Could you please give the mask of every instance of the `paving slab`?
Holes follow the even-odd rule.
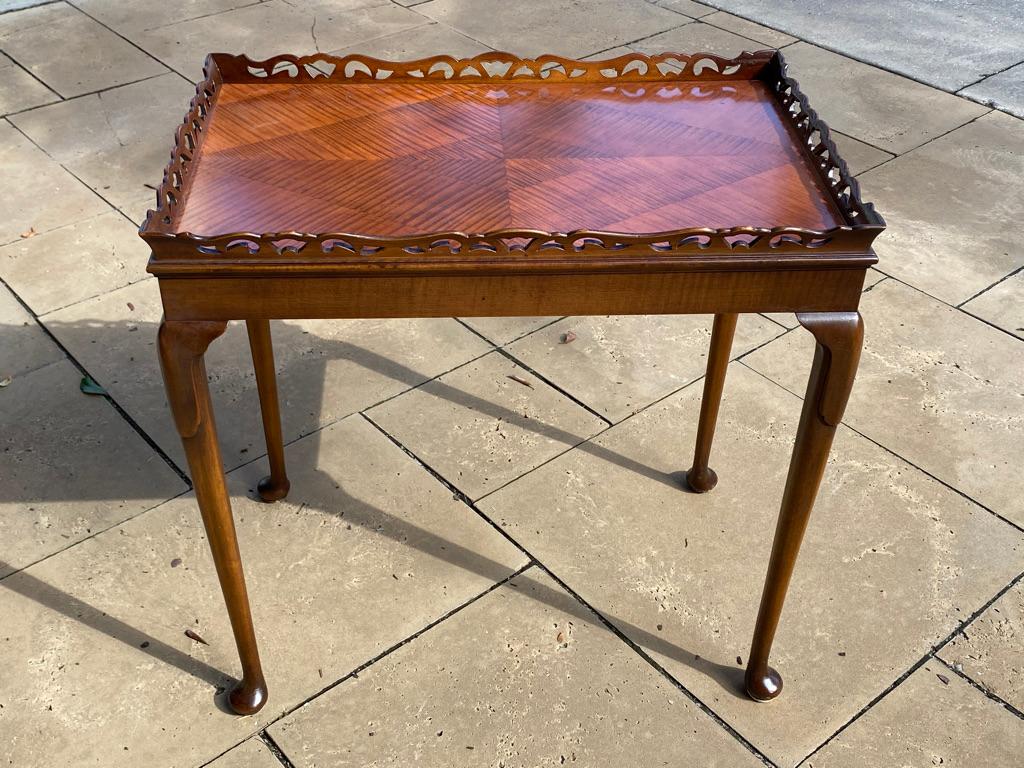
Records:
[[[366,415],[433,469],[474,500],[483,496],[606,428],[607,424],[499,352],[493,352],[368,410]]]
[[[103,24],[120,33],[125,34],[167,25],[173,23],[215,14],[236,8],[254,4],[261,0],[177,0],[171,3],[164,0],[133,0],[129,3],[106,0],[68,0],[71,4]]]
[[[612,422],[617,422],[704,375],[710,338],[711,317],[693,315],[568,317],[508,345],[509,353]],[[781,327],[759,315],[742,315],[739,322],[733,347],[733,357],[744,353],[782,333]],[[562,343],[569,331],[576,335],[572,343]]]
[[[468,58],[489,50],[486,46],[470,38],[443,24],[430,23],[371,40],[362,42],[349,47],[333,51],[334,55],[342,56],[361,53],[384,59],[399,60],[422,58],[442,53],[458,57]]]
[[[159,184],[168,161],[176,129],[187,111],[189,101],[195,93],[194,87],[173,72],[159,77],[48,106],[8,118],[46,152],[107,200],[119,207],[155,195],[151,187]]]
[[[684,492],[681,479],[689,463],[701,393],[692,386],[641,413],[527,475],[479,502],[480,509],[667,669],[678,680],[780,766],[793,766],[844,724],[1012,578],[1024,563],[1024,535],[844,426],[839,432],[802,550],[776,641],[773,662],[785,680],[784,694],[765,707],[739,692],[801,404],[799,399],[736,362],[729,369],[711,463],[720,478],[714,492],[699,495]]]
[[[212,762],[208,764],[208,768],[282,768],[282,764],[264,743],[257,737],[251,737]]]
[[[1024,525],[1024,478],[1018,470],[1020,456],[1024,454],[1024,411],[1021,407],[1021,393],[1024,389],[1024,368],[1009,363],[1020,358],[1020,342],[993,328],[896,281],[885,280],[864,295],[860,308],[866,324],[866,337],[857,377],[844,421],[858,431],[1018,525]],[[809,333],[791,333],[744,358],[745,363],[796,393],[804,393],[814,346]]]
[[[532,568],[359,674],[270,728],[270,733],[297,768],[317,766],[416,765],[430,766],[649,765],[761,766],[761,762],[609,631],[548,576]]]
[[[110,206],[31,142],[20,132],[8,123],[0,121],[0,165],[3,169],[0,179],[0,210],[5,212],[0,218],[0,245],[16,241],[22,237],[88,218],[110,210]]]
[[[217,51],[246,54],[259,60],[284,52],[300,55],[339,50],[425,24],[429,21],[417,13],[391,3],[337,3],[330,0],[310,0],[299,3],[271,0],[263,3],[128,34],[131,40],[191,80],[200,81],[206,54]]]
[[[719,11],[712,14],[700,17],[702,22],[733,32],[761,43],[771,48],[781,48],[795,42],[796,38],[779,31],[728,13]]]
[[[1013,275],[998,283],[962,306],[964,310],[1024,340],[1024,271],[1019,271]]]
[[[274,322],[272,328],[285,439],[290,440],[393,396],[490,351],[492,346],[451,318],[415,320],[330,320]],[[141,426],[181,467],[186,467],[180,441],[167,408],[155,343],[162,312],[156,279],[149,279],[47,315],[44,320],[50,330],[112,395]],[[225,464],[229,469],[264,453],[265,447],[254,376],[244,323],[233,323],[209,348],[207,363]]]
[[[0,351],[0,379],[13,378],[64,358],[63,352],[48,336],[31,315],[6,287],[0,285],[0,334],[5,342]]]
[[[963,302],[1024,265],[1024,249],[1015,224],[1015,214],[1024,208],[1024,186],[1019,182],[1024,170],[1024,122],[999,112],[993,112],[918,149],[860,176],[864,198],[873,201],[888,223],[887,231],[876,241],[880,269],[952,305]]]
[[[1005,111],[1024,119],[1024,62],[1006,70],[993,75],[977,83],[959,91],[960,95]]]
[[[985,766],[989,768],[1015,768],[1024,747],[1024,728],[1017,717],[972,687],[939,662],[929,662],[915,672],[833,741],[802,764],[802,768],[875,768],[879,766],[902,766],[916,768]]]
[[[1024,641],[1024,583],[1018,582],[937,653],[942,659],[990,692],[1024,712],[1024,656],[1021,652]]]
[[[840,157],[846,162],[850,173],[856,176],[893,158],[893,154],[882,150],[836,131],[831,131],[831,135],[838,148]]]
[[[197,509],[191,495],[177,499],[0,582],[0,610],[4,617],[4,674],[0,682],[6,757],[15,765],[101,765],[113,768],[169,764],[199,766],[265,726],[268,722],[525,566],[525,558],[489,525],[359,415],[289,446],[292,486],[291,499],[268,506],[250,498],[265,467],[256,462],[229,476],[229,483],[257,634],[270,690],[268,704],[258,716],[238,717],[221,711],[217,691],[238,668],[237,655]],[[205,646],[184,636],[188,628],[206,640]]]
[[[1024,19],[1015,0],[864,0],[854,3],[838,4],[824,0],[781,0],[769,3],[759,0],[714,0],[717,7],[774,27],[806,40],[949,91],[954,91],[1020,61],[1022,57],[1021,40],[1024,36]]]
[[[654,54],[668,51],[685,53],[696,52],[706,52],[728,57],[736,56],[745,51],[761,50],[765,45],[757,41],[712,25],[695,21],[631,44],[630,47],[643,53]]]
[[[41,82],[15,63],[9,58],[0,53],[0,116],[59,100],[58,96]]]
[[[13,378],[11,383],[0,391],[0,447],[0,475],[3,479],[0,495],[0,578],[188,490],[186,485],[102,397],[87,396],[78,389],[82,374],[68,361],[62,360]]]
[[[797,80],[814,108],[830,127],[894,154],[901,154],[964,124],[986,112],[986,107],[931,87],[804,42],[798,42],[786,47],[783,53],[789,66],[788,73]]]
[[[0,15],[0,48],[53,90],[66,98],[104,89],[167,72],[164,66],[80,11],[65,3],[55,3]]]
[[[38,315],[87,299],[145,278],[149,250],[138,234],[138,228],[117,211],[110,211],[94,217],[26,239],[21,239],[0,248],[0,275]]]
[[[646,2],[622,3],[615,0],[594,0],[585,4],[566,0],[528,0],[511,4],[502,0],[434,0],[416,6],[416,11],[445,24],[496,50],[508,51],[525,57],[549,53],[570,57],[582,57],[658,33],[686,22],[688,18]]]
[[[656,0],[657,5],[694,18],[700,18],[715,13],[717,9],[693,0]]]
[[[497,345],[501,346],[509,343],[549,324],[561,318],[555,317],[472,317],[470,318],[461,318],[462,321]]]

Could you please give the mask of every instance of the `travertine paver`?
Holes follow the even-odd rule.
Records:
[[[247,54],[256,58],[263,58],[283,52],[298,54],[333,51],[428,23],[422,15],[389,2],[349,10],[329,0],[312,0],[300,3],[290,3],[283,0],[269,0],[263,3],[129,34],[131,40],[192,80],[201,80],[203,61],[208,53],[218,51]]]
[[[462,321],[497,345],[504,345],[543,327],[560,318],[554,317],[478,317],[476,318],[462,318]]]
[[[810,757],[800,768],[876,768],[880,766],[899,766],[909,768],[933,768],[937,766],[952,768],[1015,768],[1024,749],[1024,730],[1019,719],[972,687],[939,662],[932,661],[920,668],[821,751]]]
[[[951,130],[985,113],[987,108],[895,74],[889,73],[805,42],[796,42],[784,50],[790,74],[798,80],[804,93],[808,94],[816,111],[833,128],[887,151],[899,154]]]
[[[4,169],[0,177],[0,209],[4,212],[0,219],[0,245],[14,241],[33,232],[41,232],[90,217],[109,210],[109,205],[56,163],[10,124],[0,120],[0,168]]]
[[[947,90],[955,90],[1020,61],[1023,55],[1020,43],[1024,30],[1024,25],[1017,0],[895,0],[860,0],[854,3],[836,3],[829,0],[779,0],[769,3],[758,0],[715,0],[716,6],[771,25],[826,47],[847,52],[851,56]]]
[[[0,285],[0,337],[5,342],[0,348],[0,379],[13,378],[58,360],[65,357],[59,348],[18,301],[12,293],[4,287]]]
[[[529,56],[551,53],[572,57],[585,56],[664,31],[689,21],[687,17],[645,2],[624,4],[615,0],[593,0],[585,4],[566,0],[528,0],[511,4],[502,0],[433,0],[416,6],[415,10],[437,21],[444,23],[492,48]]]
[[[59,361],[12,378],[11,383],[0,391],[0,552],[0,577],[27,565],[158,504],[188,487],[102,397],[91,397],[79,391],[80,373],[69,361]],[[19,337],[0,325],[4,343],[17,343]]]
[[[0,53],[0,115],[27,109],[54,101],[60,98],[42,83],[7,57]]]
[[[866,322],[865,344],[849,406],[844,417],[845,422],[917,466],[1020,525],[1024,523],[1024,476],[1019,471],[1019,457],[1024,454],[1024,366],[1011,364],[1021,356],[1019,341],[900,283],[887,279],[865,294],[860,306]],[[803,393],[814,348],[809,335],[792,333],[744,358],[744,362],[795,393]]]
[[[1024,62],[1011,68],[993,75],[976,84],[961,90],[960,94],[977,101],[999,108],[1024,119]]]
[[[517,358],[614,423],[702,376],[705,372],[711,324],[709,317],[689,315],[653,316],[570,317],[543,328],[509,345],[508,350]],[[781,334],[784,329],[759,315],[743,315],[739,322],[733,347],[733,356],[737,356]],[[562,341],[571,330],[576,339],[569,344]]]
[[[195,87],[173,72],[158,77],[19,114],[9,119],[43,149],[107,200],[119,207],[155,198],[151,187],[160,182],[177,126],[181,121],[195,92]]]
[[[607,424],[496,351],[369,410],[367,415],[414,454],[474,500],[512,480],[605,428]]]
[[[534,568],[482,598],[386,658],[269,729],[274,738],[297,768],[379,765],[468,766],[648,765],[761,766],[758,760],[635,654],[551,579]]]
[[[0,247],[0,275],[38,315],[90,298],[144,278],[149,249],[138,236],[138,228],[117,211],[110,212]]]
[[[656,0],[657,5],[667,8],[694,18],[699,18],[716,12],[716,8],[691,0]]]
[[[796,328],[799,324],[794,313],[763,313],[769,318],[783,326],[790,329]],[[870,268],[866,273],[864,283],[864,291],[866,292],[872,289],[878,283],[887,278],[885,275],[874,268]]]
[[[1018,272],[990,288],[962,306],[964,310],[982,319],[995,325],[1012,334],[1024,339],[1024,270]]]
[[[1024,583],[1018,582],[940,650],[938,655],[948,663],[991,692],[1020,710],[1024,711],[1024,621]]]
[[[281,768],[281,764],[267,746],[257,737],[252,737],[215,760],[209,764],[209,768]]]
[[[769,705],[756,704],[739,691],[791,450],[801,400],[736,362],[730,368],[711,461],[720,479],[712,493],[697,495],[682,490],[682,476],[689,464],[700,392],[693,386],[597,437],[594,449],[576,448],[479,502],[482,510],[714,710],[780,765],[791,767],[840,727],[1012,578],[1024,564],[1024,534],[844,427],[839,431],[782,618],[772,660],[785,679],[785,693]]]
[[[371,40],[363,42],[332,52],[336,55],[365,54],[389,60],[400,60],[427,57],[441,52],[457,57],[470,57],[489,50],[486,46],[442,24],[430,23]]]
[[[254,4],[262,0],[177,0],[171,3],[164,0],[133,0],[129,3],[106,0],[69,0],[73,5],[105,25],[122,34],[163,26],[176,22],[214,14],[235,8]]]
[[[773,29],[725,12],[715,12],[715,13],[701,17],[701,22],[725,29],[754,40],[771,48],[780,48],[795,42],[796,38]]]
[[[890,153],[867,144],[837,131],[832,131],[831,135],[838,148],[840,157],[846,162],[850,173],[856,176],[895,157]]]
[[[1024,172],[1024,121],[998,112],[994,112],[860,176],[864,198],[874,202],[887,219],[888,229],[876,242],[880,269],[953,305],[964,301],[1024,265],[1024,250],[1016,222],[1017,213],[1024,208],[1024,186],[1019,182]]]
[[[254,617],[271,694],[266,708],[257,716],[239,717],[223,713],[215,699],[216,688],[238,669],[237,655],[193,496],[164,505],[0,582],[4,670],[0,680],[5,756],[14,765],[100,765],[110,768],[202,764],[263,727],[268,722],[527,564],[523,554],[359,415],[289,446],[291,499],[268,506],[248,498],[265,468],[258,462],[231,474],[229,480]],[[186,628],[200,634],[207,646],[184,637]]]
[[[272,327],[285,439],[289,440],[397,394],[489,351],[493,347],[451,318],[415,320],[332,320],[275,322]],[[46,325],[159,445],[183,467],[184,456],[166,404],[155,343],[162,310],[154,278],[47,315]],[[244,323],[236,322],[208,348],[207,362],[225,465],[230,469],[265,452],[254,374]]]
[[[763,49],[765,45],[749,38],[702,22],[695,21],[630,45],[632,49],[651,54],[669,51],[686,53],[699,51],[712,53],[724,56],[736,56],[742,52]]]
[[[67,3],[61,2],[0,15],[0,48],[63,97],[71,97],[154,76],[166,71],[164,66]]]

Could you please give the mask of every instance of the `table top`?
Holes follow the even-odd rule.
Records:
[[[709,54],[629,55],[602,62],[582,62],[554,57],[526,60],[502,52],[461,60],[441,56],[415,62],[385,62],[365,57],[279,57],[263,62],[215,53],[184,124],[153,211],[141,229],[155,256],[254,256],[264,246],[279,258],[294,259],[312,243],[321,256],[394,258],[534,255],[543,250],[588,256],[680,253],[687,250],[730,253],[739,248],[789,253],[866,253],[884,222],[862,201],[827,131],[786,73],[779,52],[765,51],[726,60]]]

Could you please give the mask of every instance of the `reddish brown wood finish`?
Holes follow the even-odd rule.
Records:
[[[239,713],[257,712],[267,699],[216,437],[203,359],[205,349],[233,318],[247,321],[272,473],[259,486],[264,500],[281,499],[288,491],[269,322],[272,318],[334,318],[602,314],[712,313],[716,316],[690,485],[703,492],[715,485],[708,461],[737,313],[792,310],[818,341],[747,672],[747,691],[762,701],[778,694],[782,681],[767,660],[800,542],[854,374],[862,331],[857,308],[866,270],[876,259],[870,245],[885,224],[860,196],[824,126],[791,79],[778,52],[763,51],[729,60],[708,54],[627,55],[599,63],[544,56],[532,61],[497,52],[465,60],[442,56],[411,62],[384,62],[367,57],[282,56],[263,62],[215,53],[178,135],[170,164],[141,234],[153,249],[149,270],[158,276],[165,315],[159,346],[170,404],[182,439],[242,662],[243,679],[229,699]]]
[[[713,327],[699,418],[694,463],[685,476],[689,487],[695,492],[704,493],[713,489],[718,481],[717,475],[708,465],[713,438],[735,330],[738,318],[737,314],[720,314],[715,316]]]

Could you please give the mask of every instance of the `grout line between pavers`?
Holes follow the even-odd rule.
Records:
[[[894,275],[885,272],[875,264],[875,268],[889,279],[949,308],[985,324],[1019,342],[1020,338],[1011,332],[985,319],[975,315],[967,310],[962,305],[954,305]],[[983,293],[1024,268],[1024,267],[1015,270],[981,292]]]
[[[934,660],[948,668],[952,673],[956,675],[994,702],[1002,706],[1019,719],[1024,720],[1024,712],[1023,712],[976,681],[961,670],[958,670],[955,665],[949,663],[940,656],[935,655]]]
[[[284,768],[296,768],[295,766],[276,742],[265,727],[258,733],[258,737]]]
[[[393,436],[366,416],[362,414],[373,427],[435,478],[439,482],[452,492],[455,497],[467,506],[493,529],[529,559],[530,563],[527,568],[534,566],[541,570],[598,620],[606,628],[622,641],[665,678],[695,705],[731,735],[764,764],[773,768],[777,767],[774,763],[698,697],[688,689],[601,613],[591,605],[509,533],[478,508],[470,498]]]
[[[516,570],[470,598],[368,660],[363,662],[341,677],[325,686],[298,703],[284,710],[275,717],[268,720],[257,735],[264,733],[271,727],[316,699],[350,679],[358,679],[361,672],[412,642],[450,618],[527,572],[535,564],[531,562]],[[251,734],[200,765],[203,768],[229,752],[252,736]]]
[[[54,95],[61,101],[66,99],[51,86],[41,79],[14,57],[5,50],[0,49],[0,52],[16,66],[27,74],[34,80],[39,83]],[[59,102],[48,102],[51,104]],[[44,105],[35,105],[39,107]],[[14,113],[5,113],[8,114],[16,114]]]
[[[142,53],[146,56],[172,72],[174,72],[183,77],[191,83],[193,80],[169,65],[122,34],[91,14],[74,4],[73,0],[65,0],[76,10],[99,25],[106,29],[114,35]]]
[[[1024,270],[1024,265],[1015,269],[1008,274],[995,281],[995,282],[979,291],[973,295],[956,305],[955,308],[963,310],[964,305],[972,301],[993,288]]]
[[[98,96],[109,91],[141,83],[171,74],[179,74],[175,72],[162,72],[156,74],[125,82],[82,93],[67,97],[61,97],[60,101],[51,102],[37,105],[5,114],[4,117],[10,117],[19,116],[40,109],[64,103],[70,103],[80,99],[92,96]]]
[[[898,76],[935,90],[952,95],[974,104],[979,104],[980,102],[961,95],[955,91],[926,82],[914,75],[908,74],[878,63],[866,60],[858,56],[823,43],[815,42],[791,31],[769,25],[762,21],[745,16],[740,12],[721,8],[714,4],[712,0],[700,0],[701,3],[718,10],[759,25],[765,26],[788,35],[815,47],[823,49],[873,68],[881,70]],[[958,90],[969,87],[969,85],[961,86]],[[981,106],[990,106],[985,103]]]
[[[102,396],[142,439],[157,453],[179,478],[185,482],[189,490],[193,487],[188,476],[141,427],[109,393],[105,392]],[[66,357],[69,362],[78,369],[80,373],[96,380],[85,367],[39,318],[36,314],[11,287],[6,281],[0,278],[0,284],[6,288],[35,322]]]
[[[984,82],[992,77],[1002,74],[1015,67],[1024,64],[1024,60],[1022,60],[1009,65],[993,72],[986,74],[981,78],[958,89],[954,93],[957,95],[962,95],[961,92],[962,91]],[[974,99],[968,96],[963,97],[977,102],[977,99]]]
[[[961,497],[987,512],[1020,533],[1024,533],[1024,527],[1010,520],[994,510],[970,496],[970,495],[938,477],[880,442],[854,427],[844,419],[840,423],[856,434],[912,467]],[[801,400],[803,400],[803,396],[795,392],[749,365],[745,361],[739,360],[741,365]]]
[[[943,639],[933,645],[927,653],[867,704],[842,726],[803,758],[794,764],[798,766],[802,766],[857,721],[901,684],[915,672],[931,660],[936,660],[946,665],[936,654],[967,626],[975,620],[995,602],[1024,578],[1024,573],[1020,573],[990,599],[974,612]],[[1012,708],[1012,712],[1022,717],[1021,713]]]
[[[537,371],[504,348],[499,346],[494,350],[508,360],[514,363],[529,373],[533,376],[597,418],[609,427],[615,424],[609,418],[603,415],[581,400]]]

